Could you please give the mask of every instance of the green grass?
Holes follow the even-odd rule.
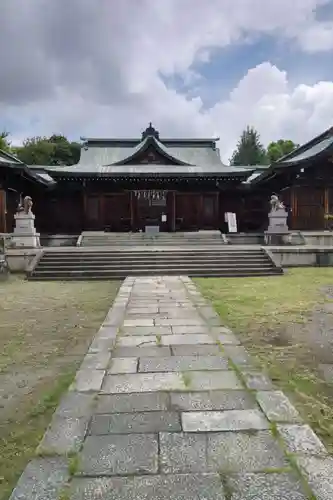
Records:
[[[333,269],[327,268],[292,269],[283,276],[262,278],[213,279],[197,279],[196,281],[204,296],[210,300],[225,324],[232,328],[252,355],[261,369],[267,370],[274,383],[289,395],[302,416],[313,428],[332,453],[333,449],[333,392],[331,387],[323,381],[318,369],[319,358],[314,353],[313,346],[304,333],[314,308],[330,300],[323,293],[323,287],[333,285]]]
[[[1,400],[0,435],[0,500],[7,500],[21,473],[31,458],[35,456],[36,449],[48,425],[61,397],[72,381],[94,335],[104,318],[117,292],[119,284],[114,282],[64,283],[52,282],[48,283],[28,282],[18,277],[11,277],[9,281],[0,283],[0,366],[1,388],[6,396]]]
[[[70,458],[68,466],[68,469],[70,476],[74,476],[78,470],[79,466],[79,458],[77,454],[74,455],[74,456]]]
[[[182,372],[181,375],[183,382],[186,388],[189,388],[191,385],[191,376],[190,372]]]

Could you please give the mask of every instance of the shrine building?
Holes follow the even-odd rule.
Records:
[[[165,138],[150,124],[140,138],[84,138],[79,163],[71,166],[54,166],[26,165],[8,153],[0,151],[0,232],[11,232],[19,196],[32,196],[37,230],[42,234],[79,234],[83,231],[101,231],[130,232],[145,231],[148,226],[158,227],[159,231],[173,232],[180,231],[219,230],[223,233],[229,232],[224,218],[226,212],[236,213],[238,232],[262,232],[266,230],[270,196],[275,192],[284,201],[289,213],[288,227],[293,230],[324,230],[328,224],[324,214],[333,212],[333,127],[269,166],[228,166],[221,161],[217,138],[185,139]]]

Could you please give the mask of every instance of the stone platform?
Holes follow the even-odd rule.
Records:
[[[333,498],[333,461],[311,428],[302,422],[296,410],[282,393],[275,389],[266,375],[257,371],[248,354],[231,331],[221,325],[217,315],[202,297],[191,280],[185,277],[156,277],[152,278],[127,278],[121,287],[117,299],[92,343],[73,384],[58,408],[38,450],[38,456],[28,465],[12,495],[11,500],[27,499],[40,500],[180,500],[303,500],[311,498],[326,500]]]

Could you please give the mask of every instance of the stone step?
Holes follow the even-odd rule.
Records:
[[[250,276],[280,274],[282,269],[277,268],[262,248],[246,249],[233,249],[227,249],[189,250],[185,249],[179,250],[146,251],[138,250],[128,251],[124,250],[116,251],[107,251],[103,250],[89,251],[82,250],[54,252],[46,252],[41,258],[34,269],[28,275],[28,279],[77,279],[122,279],[128,276],[184,275],[197,276]]]
[[[237,270],[228,271],[226,270],[205,271],[201,270],[191,271],[185,269],[181,270],[177,269],[175,270],[171,269],[161,272],[160,270],[155,272],[150,270],[138,272],[130,271],[127,270],[122,272],[121,270],[106,274],[87,274],[84,272],[80,274],[69,273],[67,274],[48,274],[37,272],[39,273],[29,276],[29,280],[44,280],[49,281],[58,280],[62,281],[77,280],[122,280],[129,276],[170,276],[187,275],[191,277],[226,277],[224,278],[245,277],[276,276],[281,275],[281,272],[274,269],[266,270],[259,269]]]
[[[140,265],[134,264],[129,264],[126,266],[122,266],[118,263],[110,264],[102,266],[89,266],[85,267],[80,265],[57,266],[39,267],[37,272],[48,272],[52,273],[63,272],[81,272],[88,273],[92,272],[99,273],[106,273],[121,269],[125,272],[128,271],[140,273],[147,270],[148,272],[157,271],[161,273],[168,272],[168,269],[178,269],[179,274],[183,274],[185,269],[187,273],[193,270],[209,270],[213,271],[226,270],[231,272],[238,269],[241,270],[255,269],[270,270],[272,267],[268,261],[267,263],[257,263],[253,264],[243,263],[234,263],[225,265],[221,264],[212,265],[208,263],[203,263],[199,265],[182,263],[173,263],[168,265],[159,263],[153,265],[146,263]]]
[[[263,254],[263,250],[259,248],[246,249],[240,248],[232,248],[215,249],[185,249],[185,248],[169,250],[162,249],[152,250],[134,250],[130,251],[125,249],[115,250],[103,250],[105,249],[90,251],[92,250],[83,251],[74,249],[71,251],[50,251],[46,250],[42,258],[62,257],[71,257],[80,258],[78,257],[107,256],[116,257],[120,255],[127,256],[131,258],[134,256],[143,256],[151,258],[155,257],[179,255],[216,256],[237,256],[256,255]]]
[[[90,242],[86,244],[80,245],[81,248],[98,247],[107,247],[120,246],[124,247],[143,246],[156,246],[160,245],[172,247],[177,246],[196,247],[200,245],[219,247],[227,244],[222,242],[202,241],[201,243],[197,241],[197,242],[171,241],[172,242],[164,241],[149,241],[151,242],[143,241],[136,241],[130,242],[118,240],[113,242],[109,241],[102,241]]]
[[[47,258],[41,257],[40,264],[44,264],[70,263],[74,262],[92,264],[104,264],[108,262],[165,262],[167,263],[171,261],[174,262],[178,261],[185,262],[189,261],[192,262],[223,262],[227,263],[231,261],[239,262],[239,257],[231,255],[212,255],[208,256],[188,255],[170,255],[152,256],[142,255],[138,256],[134,255],[133,257],[120,255],[101,257],[77,257],[73,256]],[[243,257],[242,261],[252,262],[261,261],[267,261],[267,256],[259,254],[257,255],[248,255]]]

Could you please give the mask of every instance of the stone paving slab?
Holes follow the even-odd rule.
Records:
[[[187,383],[186,389],[190,391],[207,391],[220,390],[233,390],[242,389],[243,387],[242,383],[235,372],[231,370],[226,371],[194,371],[189,373]]]
[[[137,374],[115,375],[108,375],[105,377],[101,393],[111,394],[122,393],[148,392],[161,391],[169,391],[186,390],[186,387],[180,373],[137,373]]]
[[[172,328],[167,326],[160,326],[158,327],[155,326],[151,327],[127,327],[122,328],[122,334],[125,336],[145,336],[168,335],[172,334]]]
[[[220,500],[227,500],[225,496],[221,480],[218,474],[183,474],[179,475],[166,475],[144,476],[129,478],[116,478],[112,479],[104,478],[75,479],[71,485],[71,500],[101,500],[101,498],[108,500]]]
[[[138,393],[126,394],[104,395],[98,396],[94,414],[128,413],[133,412],[164,411],[168,410],[170,399],[168,393],[159,392],[153,392],[149,393]]]
[[[180,393],[182,392],[171,393],[171,409],[187,412],[185,411],[229,410],[236,410],[252,409],[256,408],[256,404],[251,394],[245,391],[238,390],[228,391],[214,390],[216,391]]]
[[[252,430],[261,430],[269,428],[269,424],[263,414],[258,410],[254,409],[255,410],[234,410],[226,411],[188,412],[182,413],[182,427],[185,432],[206,432],[229,431]]]
[[[110,365],[110,368],[107,373],[110,374],[118,374],[135,373],[137,372],[138,362],[138,358],[132,357],[119,358],[121,357],[117,358],[113,358]]]
[[[278,424],[277,429],[285,443],[288,453],[304,455],[327,455],[328,453],[323,444],[308,425],[283,424]]]
[[[95,353],[87,354],[84,359],[81,365],[81,370],[105,370],[108,366],[110,362],[111,358],[111,351],[107,350],[105,351],[101,351],[97,353]]]
[[[41,442],[37,449],[37,453],[43,455],[67,455],[79,451],[87,431],[89,417],[84,417],[76,418],[70,417],[64,418],[55,416],[52,421]]]
[[[181,431],[180,415],[176,412],[162,411],[157,411],[153,412],[123,413],[107,415],[95,415],[92,420],[90,425],[89,434],[94,435],[119,434],[142,433],[156,433],[164,431]]]
[[[68,392],[62,399],[54,415],[62,418],[69,417],[75,418],[84,417],[91,414],[93,410],[95,399],[93,394],[86,394],[78,392]]]
[[[305,493],[295,473],[290,472],[286,473],[278,473],[265,474],[261,473],[254,473],[238,474],[227,476],[225,481],[228,491],[232,493],[232,499],[243,500],[308,500],[310,498]]]
[[[306,477],[311,488],[317,500],[331,500],[333,497],[333,457],[322,458],[314,456],[312,457],[306,457],[300,456],[296,458],[297,464]]]
[[[208,435],[208,446],[207,451],[210,465],[223,473],[248,472],[258,472],[269,469],[277,471],[284,467],[288,467],[289,463],[281,449],[269,430],[255,432],[230,432],[212,433]]]
[[[62,458],[43,458],[39,459],[33,459],[28,465],[19,480],[16,487],[11,495],[10,500],[59,500],[59,499],[63,486],[67,481],[69,476],[68,471],[68,465],[66,460]]]
[[[128,278],[122,285],[112,308],[94,338],[70,389],[62,399],[37,451],[44,456],[30,461],[9,500],[101,500],[275,500],[306,500],[312,491],[317,500],[332,500],[333,460],[311,428],[303,423],[297,411],[283,393],[275,388],[270,379],[256,368],[251,357],[232,330],[221,324],[217,314],[188,277],[157,277]]]
[[[213,337],[208,334],[200,334],[190,333],[186,332],[185,334],[173,335],[162,336],[161,341],[162,345],[166,346],[185,345],[201,345],[217,344]]]
[[[218,345],[172,345],[171,348],[172,355],[177,356],[202,356],[213,355],[211,356],[221,355],[221,350]]]
[[[150,358],[141,357],[139,363],[139,372],[168,372],[208,370],[224,370],[228,369],[228,360],[220,356],[173,356],[175,357],[159,358],[154,357]]]
[[[257,400],[259,404],[265,413],[268,419],[274,422],[300,422],[301,418],[298,412],[290,402],[288,398],[280,391],[258,391],[256,395]]]
[[[160,456],[161,472],[165,474],[190,473],[197,472],[195,473],[209,472],[209,467],[207,461],[207,440],[206,436],[202,434],[180,433],[161,433],[159,438],[160,448]]]
[[[88,392],[99,391],[102,385],[105,373],[103,370],[89,369],[83,369],[78,371],[74,381],[69,390],[80,392]]]
[[[136,474],[156,474],[158,471],[158,444],[157,437],[152,434],[129,434],[127,435],[88,436],[85,441],[82,451],[79,456],[79,462],[78,475],[99,476],[125,475]]]

